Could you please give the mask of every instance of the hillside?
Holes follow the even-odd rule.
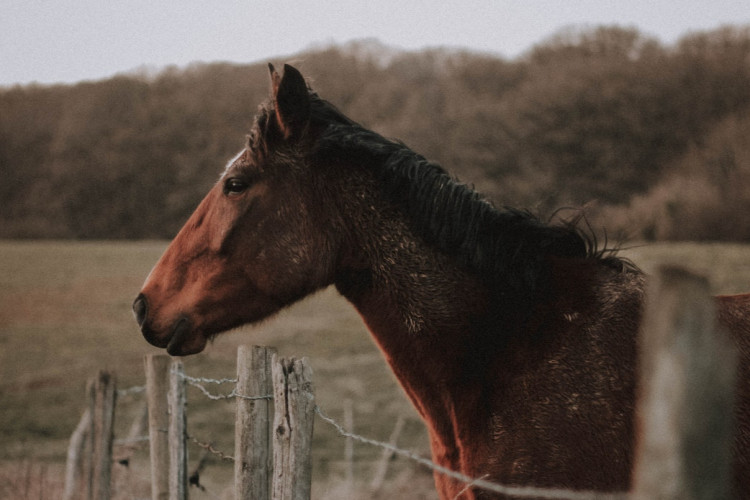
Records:
[[[633,29],[603,27],[580,31],[566,31],[544,41],[514,61],[488,55],[439,49],[413,53],[386,48],[371,40],[314,50],[288,58],[309,77],[315,89],[354,119],[386,136],[398,138],[489,196],[496,204],[524,207],[548,217],[559,206],[588,206],[589,220],[612,235],[648,239],[750,240],[750,226],[742,220],[750,205],[750,69],[750,27],[727,27],[713,32],[688,34],[673,46],[665,46]],[[152,74],[124,74],[102,81],[65,86],[24,86],[0,90],[0,238],[171,238],[214,181],[227,159],[242,147],[257,105],[265,98],[268,88],[266,62],[248,65],[210,64],[164,69]]]

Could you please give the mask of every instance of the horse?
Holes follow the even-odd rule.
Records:
[[[637,337],[644,301],[645,274],[613,252],[601,250],[582,224],[544,221],[526,211],[492,206],[484,197],[399,141],[390,140],[356,123],[312,90],[298,69],[285,64],[282,77],[270,64],[271,97],[261,105],[244,148],[234,157],[151,271],[132,307],[145,340],[177,357],[201,352],[214,336],[238,326],[261,321],[294,302],[331,284],[357,309],[398,380],[428,427],[433,462],[468,476],[511,485],[602,491],[627,491],[634,463]],[[716,298],[721,322],[728,326],[741,353],[734,453],[735,489],[750,492],[750,391],[746,382],[750,376],[750,295]],[[505,498],[435,472],[434,479],[441,499]]]

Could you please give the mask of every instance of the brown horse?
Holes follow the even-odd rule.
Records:
[[[356,307],[428,428],[434,462],[470,476],[506,484],[608,491],[628,490],[633,459],[636,340],[643,302],[644,276],[636,269],[594,247],[582,232],[569,225],[547,225],[523,211],[496,208],[407,147],[360,127],[310,90],[299,71],[287,65],[282,78],[271,66],[272,98],[260,110],[245,149],[229,163],[221,177],[156,264],[133,307],[145,339],[175,356],[203,351],[208,340],[225,330],[261,320],[314,291],[332,284]],[[750,491],[750,426],[748,296],[719,298],[721,320],[733,329],[741,355],[734,472],[740,492]],[[437,474],[435,478],[441,498],[489,498],[491,494]]]

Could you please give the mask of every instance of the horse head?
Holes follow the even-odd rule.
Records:
[[[320,125],[311,120],[311,92],[299,71],[287,65],[282,77],[269,65],[271,76],[271,98],[261,109],[245,147],[227,166],[216,185],[210,190],[152,270],[133,305],[135,315],[144,336],[152,345],[164,348],[172,355],[187,355],[202,351],[209,339],[223,331],[265,318],[283,307],[332,282],[337,243],[333,232],[327,229],[335,218],[320,201],[320,179],[310,167],[310,156]]]

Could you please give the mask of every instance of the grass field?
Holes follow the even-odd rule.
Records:
[[[145,343],[132,316],[130,306],[148,272],[166,246],[166,242],[26,242],[0,241],[0,461],[15,465],[27,461],[61,464],[64,459],[67,441],[83,410],[85,381],[101,368],[116,372],[120,388],[143,384],[143,355],[163,352]],[[275,346],[283,356],[309,356],[313,367],[318,404],[331,416],[341,421],[345,398],[354,400],[355,432],[386,441],[399,414],[409,418],[400,445],[428,454],[428,446],[421,422],[396,383],[356,312],[333,289],[325,290],[260,325],[225,334],[202,354],[183,359],[188,375],[219,378],[234,376],[236,347],[244,343]],[[234,407],[232,402],[212,402],[190,387],[189,394],[188,431],[201,440],[216,442],[216,447],[232,454]],[[326,423],[317,420],[314,445],[316,481],[325,488],[343,474],[344,443]],[[217,484],[228,481],[232,467],[215,461],[204,476],[209,492],[205,498],[216,498]],[[137,396],[123,397],[117,417],[118,432],[124,435],[142,400]],[[358,445],[354,447],[361,479],[367,479],[380,450]],[[418,480],[429,486],[431,478],[420,471]],[[397,467],[410,475],[413,468],[407,463]],[[196,459],[201,449],[193,448],[190,453]],[[229,392],[230,388],[216,387],[215,392]]]
[[[101,368],[116,372],[120,388],[143,384],[143,355],[160,351],[144,342],[132,317],[130,305],[146,275],[167,244],[163,242],[28,242],[0,241],[0,464],[0,481],[35,469],[27,464],[43,464],[47,475],[57,474],[64,459],[67,440],[82,413],[85,381]],[[344,399],[354,400],[355,432],[386,441],[399,414],[407,417],[407,426],[399,445],[428,455],[427,438],[419,419],[401,391],[354,310],[330,288],[298,304],[265,323],[223,335],[202,354],[184,359],[187,374],[206,377],[234,377],[236,347],[242,343],[275,346],[283,356],[308,356],[313,366],[318,403],[328,414],[341,421]],[[620,252],[649,273],[661,262],[683,264],[710,277],[715,293],[750,291],[750,246],[688,243],[632,247]],[[230,402],[211,402],[192,388],[189,393],[188,432],[200,439],[214,442],[216,447],[232,453],[234,405]],[[316,498],[331,497],[342,482],[344,442],[325,422],[316,421],[314,471]],[[432,498],[430,474],[399,460],[392,468],[391,488],[409,488],[409,498]],[[216,498],[222,495],[231,475],[231,466],[214,461],[202,478],[208,490],[204,495],[195,491],[192,498]],[[356,476],[363,482],[368,480],[381,450],[355,444]],[[138,396],[123,397],[117,417],[118,433],[124,433],[141,401]],[[145,465],[133,466],[133,474],[146,483]],[[191,448],[191,457],[197,457],[200,450]]]

